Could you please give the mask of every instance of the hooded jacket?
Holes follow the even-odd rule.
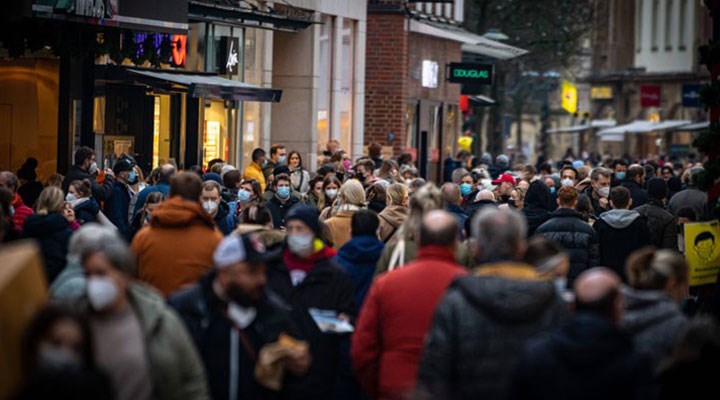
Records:
[[[626,334],[613,325],[606,318],[588,313],[578,313],[558,330],[541,336],[531,341],[527,346],[514,373],[510,399],[587,399],[591,400],[620,399],[636,400],[641,399],[654,399],[654,393],[650,363],[648,359],[634,351],[632,339]]]
[[[467,271],[455,262],[453,253],[449,249],[438,246],[426,246],[419,250],[418,258],[403,268],[380,276],[374,283],[367,298],[367,304],[360,315],[355,333],[353,337],[352,358],[357,377],[365,391],[374,399],[400,399],[414,386],[424,339],[430,327],[437,304],[454,278],[467,274]]]
[[[408,208],[400,205],[390,205],[378,214],[380,224],[379,227],[379,237],[382,242],[386,243],[391,239],[408,217],[409,212]]]
[[[88,198],[80,199],[73,207],[75,213],[76,219],[82,222],[83,224],[97,221],[97,215],[100,210],[100,208],[97,202],[94,198],[90,197]]]
[[[328,257],[321,257],[316,259],[303,281],[296,286],[292,284],[290,272],[283,260],[283,255],[287,245],[283,244],[280,249],[275,249],[271,259],[267,264],[267,287],[278,295],[292,308],[291,317],[298,329],[301,336],[309,342],[312,364],[307,374],[303,377],[289,381],[287,390],[295,400],[313,399],[333,399],[338,397],[340,373],[341,347],[349,339],[343,335],[321,332],[309,313],[309,307],[324,310],[331,310],[353,316],[355,311],[353,286],[347,274]]]
[[[128,215],[131,197],[129,190],[130,189],[126,184],[116,181],[113,186],[113,193],[106,201],[104,205],[104,212],[107,217],[117,228],[120,234],[125,237],[129,237],[130,231],[130,223]]]
[[[98,184],[96,179],[85,170],[76,165],[72,165],[69,169],[62,183],[62,190],[67,194],[69,190],[69,185],[74,181],[88,179],[91,183],[93,197],[99,202],[106,201],[112,196],[113,190],[114,178],[111,176],[106,174],[102,185]]]
[[[179,197],[173,197],[161,203],[152,214],[150,225],[141,229],[134,238],[131,246],[138,259],[138,278],[158,288],[166,297],[183,286],[193,284],[213,266],[212,257],[215,248],[222,239],[222,234],[217,230],[211,218],[202,208],[198,202],[187,201]]]
[[[631,253],[645,246],[652,244],[650,231],[648,229],[646,219],[634,210],[620,209],[615,209],[603,213],[593,226],[597,233],[600,245],[600,265],[613,269],[622,278],[623,282],[627,282],[625,270],[625,262]]]
[[[384,244],[374,236],[358,236],[353,238],[339,249],[337,256],[333,260],[341,266],[348,274],[354,287],[356,310],[356,316],[361,309],[375,273],[375,268],[379,259],[383,252]]]
[[[574,279],[581,273],[590,268],[597,266],[599,261],[599,242],[597,233],[588,223],[584,222],[580,213],[574,210],[565,208],[559,208],[551,214],[551,218],[539,227],[535,233],[559,244],[567,251],[570,257],[570,269],[568,275],[567,287],[572,288]]]
[[[333,245],[333,249],[337,251],[338,250],[351,239],[351,225],[352,217],[356,210],[341,210],[335,215],[324,222],[330,233]]]
[[[678,304],[663,291],[649,290],[639,290],[623,287],[623,302],[624,310],[621,321],[621,328],[633,336],[636,350],[646,354],[651,358],[653,367],[657,368],[664,359],[671,356],[685,329],[688,325],[688,320],[681,310]]]
[[[64,216],[58,213],[50,213],[45,215],[35,214],[29,216],[25,219],[23,231],[26,237],[34,239],[39,243],[41,251],[48,282],[48,284],[52,284],[55,279],[65,267],[67,262],[66,258],[68,251],[68,245],[72,232],[67,221]]]
[[[546,185],[540,181],[533,181],[529,187],[524,201],[524,205],[522,212],[526,218],[528,230],[527,233],[528,237],[532,236],[537,228],[549,219],[553,210],[552,199],[550,192]]]
[[[677,226],[675,217],[665,209],[662,203],[658,200],[650,198],[646,204],[635,209],[640,215],[646,218],[648,227],[652,237],[652,244],[659,249],[663,249],[678,250],[677,241]]]
[[[437,307],[431,329],[426,339],[418,376],[418,386],[421,393],[440,399],[502,399],[507,395],[510,384],[510,376],[527,340],[540,333],[554,329],[559,325],[567,308],[557,293],[551,281],[542,280],[534,268],[525,264],[506,262],[485,265],[477,268],[475,275],[457,279],[450,287]]]

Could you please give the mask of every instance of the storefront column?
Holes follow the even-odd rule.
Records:
[[[357,23],[355,35],[354,78],[353,119],[352,142],[352,149],[348,149],[351,153],[352,160],[363,155],[364,135],[365,95],[365,83],[366,21],[360,19]],[[395,132],[397,138],[402,132]]]
[[[199,111],[199,99],[188,95],[186,98],[186,125],[185,140],[184,169],[194,165],[200,165],[202,161],[199,156],[201,147],[200,136],[200,127],[199,120],[200,116]]]
[[[340,140],[341,95],[342,95],[342,69],[343,61],[342,57],[343,45],[343,17],[335,17],[332,33],[332,58],[331,79],[332,87],[331,91],[332,95],[330,113],[330,139]]]
[[[73,157],[76,145],[94,148],[93,116],[94,60],[91,55],[82,58],[74,57],[69,54],[62,54],[60,61],[60,70],[58,116],[57,167],[58,172],[65,173],[73,163]]]
[[[272,88],[273,82],[273,66],[274,60],[273,56],[274,40],[274,31],[264,31],[265,37],[265,46],[262,68],[262,86],[266,88]],[[271,143],[272,111],[272,103],[265,102],[260,105],[261,111],[261,125],[257,130],[257,134],[261,136],[259,142],[261,147],[269,150]],[[249,164],[250,160],[246,163]]]

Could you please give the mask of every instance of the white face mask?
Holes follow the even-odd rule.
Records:
[[[88,299],[92,307],[97,311],[102,311],[115,302],[119,294],[118,288],[114,282],[110,277],[102,276],[100,277],[91,277],[87,279],[87,293]]]
[[[561,185],[564,186],[573,186],[574,184],[573,180],[568,178],[566,178],[561,180]]]
[[[408,188],[411,184],[413,180],[411,179],[407,179],[405,181],[407,187],[408,185]]]
[[[610,191],[610,187],[603,187],[598,189],[598,195],[603,198],[607,198],[609,195]]]
[[[39,363],[46,367],[57,369],[75,368],[81,366],[81,361],[75,353],[66,347],[58,346],[47,343],[42,343],[38,350]]]
[[[338,189],[327,189],[326,188],[325,193],[331,200],[334,200],[336,197],[338,193]]]
[[[218,207],[218,203],[209,200],[202,203],[203,208],[208,214],[212,214],[216,211]]]
[[[69,202],[73,202],[78,199],[77,198],[73,193],[68,193],[65,198],[66,201]]]
[[[302,256],[306,256],[312,253],[313,247],[314,235],[310,234],[290,234],[287,238],[288,248],[289,246],[290,251],[297,255]]]
[[[553,283],[555,287],[556,292],[560,295],[561,295],[565,292],[567,283],[567,278],[565,277],[558,277],[553,280]]]
[[[92,175],[93,174],[94,174],[98,171],[98,167],[96,162],[93,161],[89,167],[88,169],[88,173]]]
[[[244,329],[251,325],[255,319],[257,315],[257,310],[253,307],[246,308],[238,305],[233,302],[229,302],[227,313],[229,317],[240,329]]]

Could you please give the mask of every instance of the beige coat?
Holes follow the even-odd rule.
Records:
[[[338,212],[335,216],[325,221],[326,226],[328,227],[333,244],[333,249],[337,251],[346,243],[351,239],[351,223],[352,217],[355,212],[354,210],[343,210]]]
[[[380,240],[386,243],[390,240],[399,229],[406,219],[407,219],[409,211],[406,207],[398,205],[392,205],[385,208],[379,215],[379,219],[380,223],[379,228],[380,233],[379,236]]]

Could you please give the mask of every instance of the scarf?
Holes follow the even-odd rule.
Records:
[[[329,259],[333,257],[337,254],[332,248],[326,246],[321,240],[316,238],[314,242],[314,252],[309,256],[304,258],[293,253],[288,249],[286,248],[283,253],[283,260],[289,271],[300,270],[308,274],[313,268],[316,262],[325,259]]]

